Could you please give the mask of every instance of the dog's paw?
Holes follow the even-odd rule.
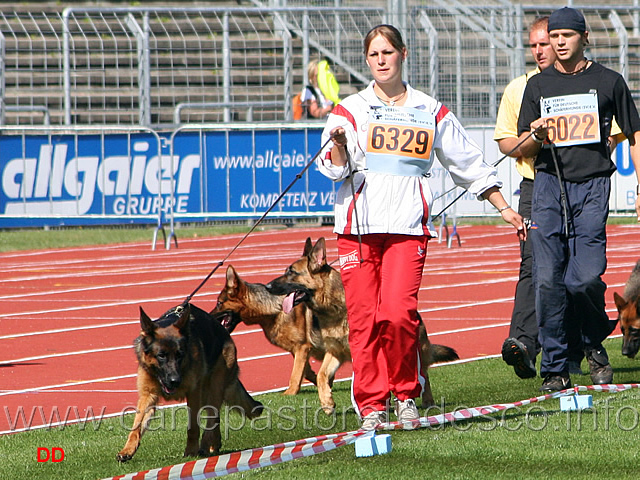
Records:
[[[320,399],[320,401],[321,407],[324,413],[328,415],[332,415],[334,413],[335,407],[335,402],[332,397],[330,391],[328,395],[323,395]]]
[[[191,448],[187,447],[184,452],[184,457],[200,457],[204,456],[198,448]]]
[[[134,454],[129,454],[121,452],[116,455],[116,459],[119,463],[123,463],[127,462],[132,459],[133,455]]]
[[[197,452],[197,457],[206,457],[218,454],[220,450],[221,446],[221,442],[217,441],[214,439],[212,444],[208,444],[205,439],[205,443],[201,443]],[[185,456],[187,456],[186,453],[185,451]]]
[[[257,418],[261,416],[264,410],[264,406],[261,402],[256,402],[257,405],[253,407],[250,411],[247,412],[247,417],[251,419]]]
[[[201,457],[206,457],[216,455],[219,453],[219,448],[216,449],[215,447],[211,447],[207,449],[200,449],[198,452],[198,456]]]
[[[322,408],[323,412],[327,415],[331,415],[333,414],[335,410],[334,406],[322,406]]]

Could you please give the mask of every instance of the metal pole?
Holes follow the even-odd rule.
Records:
[[[231,48],[229,26],[229,12],[225,12],[223,19],[223,98],[225,103],[231,103]],[[231,120],[231,112],[229,108],[225,106],[224,113],[224,122],[229,123]]]
[[[458,118],[462,118],[462,57],[461,53],[462,49],[461,30],[461,25],[459,17],[457,15],[455,19],[456,35],[456,114]]]
[[[145,12],[143,19],[143,35],[142,39],[143,45],[143,61],[144,65],[142,74],[143,78],[143,89],[141,103],[143,103],[142,110],[142,114],[144,121],[143,125],[147,126],[151,126],[151,68],[150,51],[149,36],[150,32],[149,13]]]
[[[65,125],[71,125],[71,90],[70,57],[70,36],[69,21],[70,9],[68,8],[63,11],[63,79],[64,101],[64,121]]]
[[[420,21],[429,38],[429,75],[430,95],[434,98],[438,98],[439,75],[439,63],[438,54],[439,46],[438,44],[439,40],[438,33],[425,12],[421,12]]]
[[[618,36],[619,40],[619,72],[627,82],[628,81],[627,77],[628,47],[629,42],[628,38],[628,34],[624,25],[617,12],[612,10],[609,15],[609,18]]]
[[[5,38],[1,31],[0,33],[0,126],[5,124],[5,119],[4,100],[5,98]]]
[[[293,96],[292,92],[293,88],[293,60],[292,37],[289,31],[284,29],[280,32],[283,38],[284,74],[285,83],[284,88],[284,114],[286,121],[293,121],[293,117],[292,100]]]
[[[341,27],[340,14],[335,12],[334,17],[334,49],[336,57],[341,58],[342,54],[341,43],[342,45],[341,38]],[[341,0],[334,0],[334,6],[338,9],[341,5]]]
[[[132,13],[128,13],[126,23],[136,39],[138,68],[138,90],[139,94],[138,117],[139,124],[146,126],[150,125],[151,118],[150,113],[150,84],[149,65],[150,65],[148,36],[149,29],[148,14],[144,14],[144,27],[142,29]]]
[[[491,119],[495,119],[497,115],[497,90],[496,86],[497,82],[496,75],[496,48],[495,44],[491,39],[489,47],[490,51],[489,60],[490,93],[489,94],[489,113]],[[494,33],[496,29],[495,26],[495,12],[492,8],[490,18],[491,32]],[[455,213],[454,215],[454,221],[455,219]]]
[[[303,58],[303,85],[306,85],[308,81],[306,71],[308,65],[310,61],[310,52],[309,35],[309,31],[310,21],[308,11],[305,11],[303,15],[303,23],[302,21],[303,29],[303,48],[302,52]]]
[[[516,30],[515,34],[516,42],[516,52],[514,52],[515,64],[516,69],[512,72],[513,74],[512,79],[526,73],[525,49],[520,32],[524,31],[524,24],[523,20],[524,16],[522,5],[515,5],[516,13],[515,17],[516,21]]]

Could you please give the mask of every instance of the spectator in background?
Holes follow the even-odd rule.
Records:
[[[325,118],[340,101],[339,94],[340,87],[331,70],[327,60],[312,60],[307,67],[308,84],[303,90],[300,98],[302,105],[308,113],[308,116],[315,118]]]

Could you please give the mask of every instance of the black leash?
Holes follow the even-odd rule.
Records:
[[[492,166],[496,167],[503,161],[514,153],[529,137],[528,135],[521,141],[510,151],[495,162]],[[436,215],[431,218],[434,220],[441,216],[444,212],[459,200],[468,190],[464,189],[458,196],[445,207]],[[433,199],[434,201],[445,196],[458,187],[454,186],[446,192]],[[531,131],[531,136],[535,135]]]
[[[359,250],[359,261],[361,266],[364,261],[362,254],[362,241],[360,228],[357,207],[356,195],[354,183],[354,172],[349,151],[345,149],[346,154],[347,158],[347,162],[349,169],[349,179],[351,188],[352,198],[353,203],[357,234]]]
[[[240,240],[222,260],[218,262],[205,278],[185,300],[182,305],[184,305],[190,302],[193,297],[204,285],[211,277],[239,247],[273,209],[298,180],[302,178],[303,175],[315,161],[327,145],[334,137],[330,136],[317,152],[299,173],[295,177],[293,181],[286,187],[272,204],[254,224],[251,228]]]
[[[566,194],[557,158],[555,149],[555,145],[551,142],[550,147],[551,151],[557,178],[559,183],[560,190],[561,202],[563,210],[564,218],[564,229],[565,235],[568,240],[569,236],[569,231],[568,208]]]
[[[202,281],[184,301],[182,305],[189,303],[193,297],[206,283],[211,277],[228,259],[267,216],[293,186],[304,174],[310,167],[328,144],[334,138],[331,135],[327,140],[299,173],[295,177],[293,181],[282,191],[278,197],[272,204],[254,224],[251,228],[230,251],[222,260],[218,262],[215,266]],[[519,148],[528,137],[526,137],[508,153],[498,160],[493,166],[495,167]],[[363,262],[362,255],[361,236],[359,228],[359,223],[356,210],[356,223],[360,252],[360,262]],[[347,158],[350,172],[352,193],[355,200],[355,195],[353,181],[353,171],[349,155]],[[466,188],[461,194],[439,213],[432,218],[434,219],[438,217],[466,193]],[[437,197],[438,199],[449,192]]]

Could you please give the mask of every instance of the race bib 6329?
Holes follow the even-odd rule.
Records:
[[[435,116],[431,113],[413,108],[401,107],[385,107],[372,110],[369,119],[367,146],[367,157],[372,154],[393,157],[401,156],[429,160],[431,153],[435,128]]]

